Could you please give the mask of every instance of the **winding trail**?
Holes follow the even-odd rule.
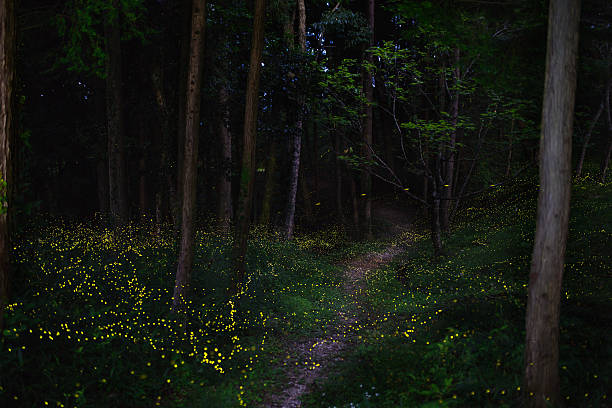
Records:
[[[404,250],[396,245],[390,245],[380,252],[370,253],[344,263],[344,270],[343,289],[350,299],[348,306],[344,311],[336,311],[339,318],[336,325],[327,329],[324,337],[302,339],[287,346],[286,364],[284,372],[285,382],[283,390],[275,395],[268,395],[262,406],[268,408],[296,408],[301,406],[300,396],[305,395],[316,379],[325,379],[327,368],[332,364],[343,360],[342,356],[354,342],[358,332],[370,319],[364,299],[365,283],[364,279],[366,272],[376,269],[390,262],[394,257]]]

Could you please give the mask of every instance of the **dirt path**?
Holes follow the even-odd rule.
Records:
[[[328,330],[324,337],[303,339],[287,346],[285,375],[286,381],[284,390],[276,395],[267,395],[263,406],[267,408],[295,408],[301,406],[300,397],[306,393],[315,380],[325,378],[327,369],[331,364],[342,360],[342,356],[354,340],[357,332],[363,324],[367,323],[368,317],[363,299],[365,287],[364,277],[366,272],[378,268],[391,261],[393,257],[402,252],[401,248],[395,245],[390,245],[382,251],[365,255],[345,263],[344,272],[343,289],[349,297],[349,304],[345,311],[337,311],[339,318],[337,324]]]

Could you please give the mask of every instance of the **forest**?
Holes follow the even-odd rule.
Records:
[[[612,1],[597,0],[0,0],[0,406],[5,407],[448,407],[612,407],[612,195],[612,111]]]

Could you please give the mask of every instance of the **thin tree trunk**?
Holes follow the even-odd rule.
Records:
[[[272,136],[272,140],[270,141],[266,168],[266,178],[260,223],[265,226],[269,226],[271,218],[272,201],[276,186],[277,150],[277,144],[276,137]]]
[[[434,170],[431,185],[431,195],[432,199],[431,212],[431,234],[434,253],[434,257],[440,257],[442,249],[441,234],[441,228],[440,215],[441,211],[440,200],[440,187],[442,186],[441,179],[441,150],[434,159]]]
[[[157,104],[160,130],[159,157],[159,163],[157,173],[157,177],[158,181],[155,196],[155,207],[156,221],[158,233],[161,233],[161,225],[164,220],[166,210],[172,218],[172,205],[176,194],[175,181],[171,171],[168,156],[170,149],[170,115],[166,96],[163,85],[164,81],[163,60],[162,61],[154,67],[151,73],[151,80],[153,87],[154,96]],[[180,100],[185,99],[181,95]],[[166,187],[165,191],[163,186]]]
[[[364,89],[366,104],[364,109],[365,113],[363,123],[363,135],[365,157],[368,163],[362,173],[362,188],[365,195],[364,206],[364,219],[366,235],[368,239],[372,239],[372,215],[371,211],[372,203],[372,186],[371,167],[369,163],[372,161],[373,123],[373,106],[374,98],[372,73],[364,69]],[[374,46],[374,24],[375,0],[368,0],[368,19],[370,34],[369,45]],[[367,54],[367,59],[369,63],[373,63],[373,58],[371,54]]]
[[[180,39],[179,70],[178,86],[177,133],[177,151],[176,160],[173,159],[169,160],[169,166],[174,168],[176,180],[172,181],[173,186],[169,188],[169,208],[175,230],[178,231],[181,226],[181,213],[183,194],[183,180],[184,161],[186,122],[186,105],[187,101],[184,96],[188,91],[188,70],[190,55],[190,42],[192,30],[192,5],[190,0],[182,0],[183,23]]]
[[[242,166],[240,180],[238,207],[233,252],[235,274],[229,294],[240,294],[245,275],[245,261],[252,203],[253,189],[254,185],[255,155],[258,107],[258,96],[261,67],[261,60],[264,37],[265,0],[255,0],[255,8],[250,63],[247,81],[244,124]]]
[[[139,137],[140,155],[138,163],[139,187],[139,211],[141,219],[144,220],[147,214],[147,176],[146,178],[147,172],[147,144],[146,139],[148,132],[144,122],[144,114],[143,117],[142,122],[139,128]]]
[[[289,184],[289,190],[287,204],[285,224],[285,235],[286,239],[291,240],[293,236],[295,223],[295,208],[299,175],[301,147],[303,131],[304,109],[305,98],[303,94],[298,97],[298,111],[297,116],[296,129],[292,139],[292,155]],[[302,52],[306,51],[305,32],[306,13],[304,0],[297,0],[298,18],[298,38],[299,46]]]
[[[601,183],[605,182],[607,172],[612,154],[612,120],[610,108],[610,84],[608,84],[605,98],[606,116],[608,128],[608,136],[609,142],[606,153],[602,162],[601,171]]]
[[[586,154],[587,148],[590,141],[591,136],[595,126],[599,120],[604,108],[604,99],[602,99],[594,118],[589,126],[584,142],[576,169],[576,177],[580,178],[582,173],[583,165]],[[609,90],[609,84],[608,87]]]
[[[206,0],[193,0],[189,62],[187,80],[185,131],[185,143],[183,177],[183,187],[180,248],[173,299],[173,311],[178,311],[184,307],[191,279],[191,274],[193,259],[194,223],[196,191],[198,144],[200,123],[200,100],[203,65],[202,61],[204,42],[204,34],[206,18]]]
[[[353,223],[356,235],[358,236],[360,232],[359,202],[357,192],[357,188],[356,184],[355,175],[350,174],[349,179],[350,177],[350,187],[352,200],[353,212]]]
[[[309,189],[305,174],[305,169],[302,164],[299,171],[299,182],[301,186],[300,188],[302,196],[303,207],[304,211],[304,215],[308,223],[310,223],[313,221],[312,200],[312,193]]]
[[[341,144],[341,138],[337,130],[334,130],[335,163],[336,195],[336,208],[340,223],[344,225],[345,223],[342,190],[342,163],[338,156],[341,154],[342,145]]]
[[[505,176],[507,179],[510,175],[511,171],[511,167],[513,150],[513,134],[514,124],[515,120],[513,118],[511,121],[511,125],[510,132],[508,136],[509,140],[509,148],[506,167]]]
[[[106,153],[106,144],[102,135],[98,135],[98,144],[96,165],[97,185],[97,190],[99,209],[102,216],[107,216],[109,211],[109,184],[108,177],[109,173],[108,168],[108,161]]]
[[[231,135],[229,127],[229,114],[228,99],[229,97],[226,85],[222,85],[219,91],[219,105],[220,109],[219,128],[219,133],[221,148],[221,172],[218,185],[218,211],[217,215],[221,232],[225,235],[230,234],[232,215],[231,173],[232,171],[232,144]]]
[[[0,6],[0,337],[4,326],[4,309],[9,297],[9,288],[10,266],[9,262],[10,250],[9,240],[10,240],[8,220],[11,209],[9,205],[10,196],[9,191],[12,180],[10,163],[12,153],[10,143],[14,132],[13,109],[15,70],[15,31],[14,4],[13,0],[3,0]]]
[[[559,355],[559,333],[560,299],[569,216],[571,184],[571,152],[576,80],[576,61],[578,49],[578,34],[580,14],[580,0],[551,0],[549,10],[547,57],[542,117],[542,134],[540,142],[540,187],[537,210],[535,239],[530,274],[526,321],[525,372],[525,396],[528,406],[541,408],[561,405],[558,359]]]
[[[109,173],[109,198],[111,219],[114,226],[124,225],[128,219],[127,184],[125,156],[125,148],[123,128],[121,54],[119,14],[119,0],[112,0],[112,11],[106,16],[105,31],[107,57],[106,64],[106,86],[108,157],[109,163],[108,167]]]
[[[453,100],[451,116],[451,124],[453,127],[450,137],[448,149],[448,157],[444,179],[445,183],[442,190],[441,215],[441,226],[442,230],[447,231],[449,228],[449,215],[452,195],[454,171],[456,154],[455,149],[456,145],[458,116],[459,114],[459,97],[460,93],[458,88],[458,84],[460,79],[460,68],[459,66],[460,52],[459,48],[455,48],[455,67],[454,74],[455,96]]]

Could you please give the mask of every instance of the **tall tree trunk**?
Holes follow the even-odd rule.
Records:
[[[434,159],[434,168],[431,186],[431,234],[434,253],[434,257],[437,257],[441,255],[442,248],[441,235],[441,229],[440,214],[441,212],[440,199],[442,183],[441,180],[442,162],[442,154],[440,150]]]
[[[453,128],[450,135],[445,175],[444,179],[445,183],[442,187],[441,216],[441,228],[446,232],[449,228],[449,217],[453,187],[453,182],[455,167],[456,152],[455,152],[457,133],[456,127],[458,122],[459,108],[459,97],[460,93],[458,87],[460,79],[460,68],[459,66],[460,52],[459,48],[455,48],[455,65],[454,74],[455,96],[453,100],[451,115],[451,124]]]
[[[171,217],[172,215],[172,200],[176,201],[174,197],[176,196],[175,180],[170,167],[170,162],[168,158],[171,143],[170,126],[170,115],[164,85],[163,57],[161,62],[152,69],[151,76],[153,90],[157,106],[160,130],[159,155],[159,163],[157,173],[157,177],[158,181],[155,196],[155,211],[158,233],[161,232],[161,225],[165,217],[165,211],[169,211]],[[183,96],[179,96],[180,100],[184,99]],[[180,122],[184,123],[184,119]]]
[[[9,290],[9,256],[10,252],[8,218],[10,209],[9,194],[10,185],[12,181],[10,164],[11,158],[11,148],[10,143],[14,130],[13,111],[15,68],[15,35],[14,4],[13,0],[3,0],[0,6],[0,333],[2,333],[5,306],[8,302]]]
[[[119,13],[120,7],[119,0],[112,0],[112,11],[107,14],[105,24],[105,33],[107,57],[106,62],[106,89],[108,158],[109,182],[109,204],[111,219],[114,226],[124,225],[128,219],[127,177],[126,173],[125,148],[123,125],[122,94],[122,72]]]
[[[139,189],[139,214],[142,220],[146,219],[147,213],[147,176],[147,142],[146,138],[149,133],[145,123],[144,115],[142,115],[141,124],[138,131],[139,133],[139,139],[140,155],[138,163]]]
[[[341,154],[342,149],[341,138],[337,129],[333,131],[334,136],[335,158],[335,176],[336,186],[335,190],[336,196],[336,208],[340,223],[343,225],[345,224],[344,211],[343,205],[342,184],[342,161],[338,158]]]
[[[276,137],[272,136],[269,147],[266,169],[266,177],[260,222],[264,226],[268,227],[271,219],[272,201],[276,186],[277,150],[277,144]]]
[[[365,151],[365,157],[368,163],[362,173],[362,188],[365,195],[364,206],[364,219],[366,235],[368,239],[372,239],[372,218],[371,214],[372,198],[372,180],[370,164],[372,160],[372,151],[373,113],[373,104],[374,100],[373,83],[373,74],[364,69],[364,91],[366,102],[363,123],[363,139]],[[368,0],[368,20],[370,31],[369,47],[374,45],[374,24],[375,0]],[[367,59],[369,63],[373,63],[373,58],[371,54],[367,54]]]
[[[232,197],[231,184],[232,162],[232,142],[229,124],[230,120],[228,102],[229,97],[227,87],[223,84],[219,91],[219,106],[220,110],[219,121],[219,133],[221,149],[221,172],[218,184],[218,208],[217,215],[221,232],[227,236],[230,232],[232,217]]]
[[[547,56],[542,118],[542,134],[540,142],[540,188],[538,200],[535,237],[529,282],[529,290],[526,319],[525,378],[525,394],[528,406],[541,408],[561,405],[558,361],[559,353],[559,333],[560,299],[569,216],[571,184],[571,150],[574,112],[580,7],[580,0],[551,0],[549,10]]]
[[[593,131],[604,109],[604,105],[605,97],[601,102],[595,115],[588,129],[584,142],[576,169],[576,177],[580,178],[581,176],[583,165],[586,154],[587,148]],[[609,86],[608,84],[606,95],[609,93]]]
[[[170,212],[175,230],[178,231],[181,226],[181,213],[183,194],[183,185],[184,155],[185,147],[187,107],[186,106],[187,100],[184,96],[188,91],[188,69],[190,58],[190,41],[192,33],[192,0],[182,0],[182,31],[180,37],[179,66],[178,91],[177,128],[177,151],[176,160],[172,159],[168,160],[169,164],[175,171],[174,175],[177,179],[172,182],[173,186],[169,188],[169,202]]]
[[[612,118],[610,108],[610,84],[608,84],[606,92],[605,101],[606,115],[608,131],[608,137],[609,141],[606,153],[602,162],[601,169],[601,183],[605,182],[607,172],[612,154]]]
[[[193,259],[194,222],[196,189],[198,146],[200,123],[200,102],[203,61],[204,34],[206,17],[206,0],[193,0],[189,62],[187,80],[185,131],[185,148],[183,160],[183,187],[180,248],[173,299],[173,311],[177,311],[184,307],[191,279],[191,274]]]
[[[102,134],[98,135],[96,167],[97,183],[97,190],[99,209],[102,216],[107,216],[109,211],[109,183],[108,178],[109,174],[108,167],[108,160],[106,152],[107,147]]]
[[[295,223],[295,208],[299,175],[301,148],[303,129],[305,95],[298,95],[298,108],[296,127],[292,140],[292,155],[289,184],[289,188],[286,213],[285,226],[285,235],[286,239],[291,240],[293,236]],[[302,52],[306,50],[305,34],[306,12],[304,0],[297,0],[298,20],[298,40],[299,46]]]
[[[356,236],[360,236],[360,227],[359,206],[359,202],[357,190],[357,185],[354,174],[349,174],[350,184],[350,188],[352,201],[353,213],[353,224]]]
[[[245,261],[252,203],[253,189],[254,185],[255,155],[257,125],[259,84],[261,68],[261,60],[264,37],[265,0],[255,0],[255,8],[249,71],[247,81],[244,123],[242,165],[240,181],[238,207],[233,252],[235,276],[229,294],[240,294],[245,275]]]

